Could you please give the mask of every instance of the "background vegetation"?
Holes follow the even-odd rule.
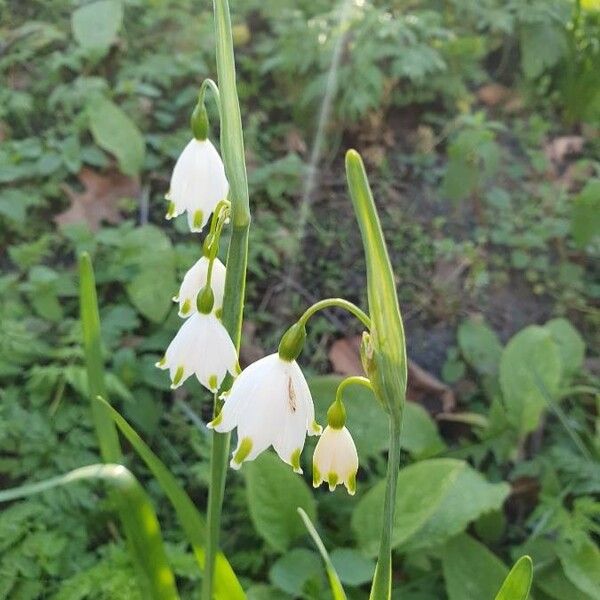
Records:
[[[600,58],[600,7],[595,0],[367,0],[338,5],[328,0],[232,0],[238,70],[253,210],[243,364],[272,351],[283,329],[308,302],[338,294],[365,305],[364,263],[343,179],[342,150],[354,145],[367,159],[395,268],[412,364],[395,539],[395,596],[407,600],[492,598],[514,558],[528,552],[535,562],[535,599],[600,599],[599,515],[600,469],[598,321]],[[76,255],[86,249],[96,266],[111,399],[171,468],[201,508],[206,504],[209,400],[194,381],[172,395],[166,376],[152,367],[179,325],[171,294],[200,249],[183,222],[166,228],[162,218],[171,167],[189,137],[188,119],[201,79],[215,74],[212,13],[209,3],[186,0],[99,0],[89,3],[0,0],[0,326],[0,478],[3,488],[48,477],[100,460],[90,421],[78,318]],[[294,508],[300,504],[317,523],[351,598],[362,599],[373,569],[385,459],[385,417],[364,391],[350,397],[347,409],[361,459],[357,496],[309,490],[306,483],[269,455],[230,475],[222,546],[253,598],[329,598],[324,571]],[[111,504],[100,487],[79,485],[4,506],[0,516],[0,599],[136,599],[139,595]],[[357,370],[356,325],[335,312],[313,323],[304,357],[321,421],[339,376]],[[181,593],[193,598],[198,574],[168,504],[142,464],[131,454],[128,465],[153,496]],[[335,47],[340,49],[339,66],[314,187],[310,162]]]

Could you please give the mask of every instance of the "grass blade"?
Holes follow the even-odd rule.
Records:
[[[307,514],[302,508],[298,508],[297,510],[304,523],[306,528],[313,540],[323,559],[332,592],[333,600],[348,600],[338,575],[326,549],[319,535]]]
[[[81,481],[92,480],[101,480],[111,486],[113,494],[119,497],[122,503],[127,505],[132,525],[132,535],[129,541],[134,547],[134,554],[141,558],[144,575],[143,596],[155,600],[178,600],[179,596],[175,584],[175,579],[166,557],[160,527],[154,509],[142,487],[129,470],[119,464],[95,464],[76,469],[66,474],[43,481],[0,492],[0,503],[27,497],[58,487]]]
[[[510,571],[503,583],[500,590],[494,600],[525,600],[528,598],[533,576],[533,567],[531,558],[525,555],[518,559]]]
[[[192,547],[200,567],[204,570],[205,556],[204,546],[206,531],[206,523],[188,495],[168,469],[137,433],[117,411],[101,398],[97,398],[96,402],[103,405],[114,422],[121,432],[133,447],[155,477],[174,508],[180,523]],[[222,552],[216,555],[215,572],[215,584],[214,597],[220,600],[244,600],[246,596],[232,568]]]

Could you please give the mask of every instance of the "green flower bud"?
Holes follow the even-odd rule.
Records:
[[[306,337],[306,330],[304,325],[299,323],[295,323],[284,334],[281,339],[278,352],[281,359],[287,361],[292,361],[297,359],[303,348]]]
[[[212,312],[214,305],[214,295],[213,291],[211,287],[207,285],[200,290],[197,297],[197,309],[199,313],[205,314],[209,314]]]
[[[206,140],[208,136],[209,124],[208,115],[204,104],[203,93],[192,113],[190,121],[191,128],[195,139],[202,141]]]

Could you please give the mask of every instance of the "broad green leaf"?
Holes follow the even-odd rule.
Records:
[[[498,590],[502,585],[508,571],[505,565],[491,552],[483,545],[468,535],[462,534],[448,541],[442,550],[442,565],[448,600],[486,600],[495,598]]]
[[[581,248],[600,235],[600,179],[595,179],[588,182],[581,192],[571,201],[571,230],[574,240]]]
[[[536,78],[543,74],[545,70],[555,65],[564,55],[567,49],[566,37],[563,28],[556,25],[551,22],[535,22],[522,25],[520,34],[521,66],[526,77],[530,79]]]
[[[126,504],[131,525],[129,541],[133,547],[133,554],[137,559],[144,575],[139,581],[145,596],[152,600],[175,600],[179,598],[175,584],[175,579],[165,553],[160,526],[151,502],[136,478],[124,466],[116,464],[97,464],[79,468],[60,476],[37,483],[30,484],[0,492],[0,503],[26,497],[58,487],[81,481],[98,480],[108,484],[122,503]]]
[[[372,559],[365,557],[355,549],[345,548],[339,548],[332,551],[331,556],[331,560],[342,582],[350,586],[359,586],[371,581],[374,573],[375,565]]]
[[[99,96],[94,96],[87,108],[88,123],[90,131],[97,145],[116,156],[121,171],[128,175],[134,176],[138,174],[143,166],[145,154],[145,141],[138,127],[125,112],[110,100]]]
[[[277,560],[270,569],[269,578],[273,585],[295,597],[301,597],[306,583],[310,580],[320,575],[320,561],[317,554],[309,550],[302,548],[298,548],[290,551]]]
[[[558,346],[561,359],[562,372],[564,377],[569,377],[578,373],[583,364],[585,356],[585,343],[582,337],[572,324],[568,320],[561,318],[557,318],[546,323],[544,327],[550,331],[555,342]]]
[[[503,351],[500,364],[500,383],[509,421],[524,434],[534,430],[538,426],[539,419],[547,404],[546,397],[554,398],[558,390],[561,377],[561,362],[559,349],[550,331],[535,325],[523,329],[512,338]]]
[[[205,560],[204,545],[206,526],[204,520],[187,494],[169,470],[120,414],[101,399],[97,399],[98,403],[106,406],[111,417],[121,432],[133,447],[152,473],[169,499],[177,515],[179,521],[193,550],[200,568],[203,569]],[[215,599],[220,600],[245,600],[245,594],[232,568],[223,553],[219,553],[216,558],[214,579],[215,585]]]
[[[248,505],[251,519],[258,533],[275,549],[284,553],[293,541],[305,533],[304,525],[296,509],[301,507],[313,521],[316,516],[316,503],[305,481],[292,471],[291,467],[283,462],[272,453],[264,453],[254,461],[247,463],[244,467],[246,482]]]
[[[126,284],[126,289],[131,301],[140,313],[152,321],[159,322],[163,321],[172,306],[172,297],[176,290],[176,256],[170,240],[164,232],[152,225],[146,225],[127,232],[122,243],[122,248],[124,252],[123,262],[126,268],[131,269],[131,273]]]
[[[318,549],[324,562],[332,594],[333,600],[346,600],[346,596],[339,577],[335,567],[318,533],[305,511],[298,507],[298,512],[303,521],[305,526]]]
[[[259,585],[254,585],[247,590],[247,594],[248,600],[283,600],[291,597],[287,595],[283,596],[281,590],[272,587],[268,585],[258,584]]]
[[[600,600],[600,551],[595,543],[591,539],[588,538],[575,544],[568,544],[564,543],[559,546],[558,553],[560,561],[568,578],[578,589],[587,594],[595,600]]]
[[[462,323],[458,329],[457,335],[460,349],[465,359],[473,369],[482,375],[495,375],[498,371],[502,350],[502,346],[495,332],[480,318],[470,318]]]
[[[74,36],[79,45],[87,49],[103,51],[112,45],[122,25],[123,17],[123,6],[121,0],[96,0],[78,7],[72,14],[71,23]]]
[[[527,600],[531,586],[533,575],[533,566],[530,556],[523,556],[515,563],[505,580],[495,599],[496,600]]]
[[[554,563],[535,574],[534,582],[534,586],[539,589],[549,597],[555,600],[592,600],[592,597],[582,591],[571,582],[565,574],[561,564],[556,561]]]
[[[393,547],[400,547],[404,550],[413,550],[435,546],[465,529],[469,523],[487,511],[499,509],[510,490],[506,483],[490,484],[464,461],[451,459],[433,459],[423,461],[402,469],[399,474],[392,541]],[[363,496],[356,507],[352,517],[352,527],[361,548],[370,555],[376,555],[382,521],[382,510],[385,487],[383,480],[377,484]]]
[[[344,392],[347,417],[347,427],[351,432],[356,445],[360,461],[364,464],[369,458],[379,455],[388,448],[389,429],[388,418],[371,391],[361,386],[350,386]],[[404,420],[401,437],[401,446],[415,457],[430,456],[446,447],[438,432],[436,425],[423,408],[415,403],[407,402],[405,406]],[[335,397],[336,389],[343,378],[329,375],[312,377],[308,381],[314,401],[317,420],[322,423],[326,422],[326,411]]]

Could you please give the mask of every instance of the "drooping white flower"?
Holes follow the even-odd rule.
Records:
[[[330,491],[333,491],[338,484],[343,483],[352,496],[356,490],[356,475],[358,468],[358,454],[352,436],[346,427],[335,428],[328,425],[324,430],[322,435],[318,441],[313,456],[313,486],[317,487],[324,481],[328,482]]]
[[[194,374],[203,386],[213,392],[217,392],[228,370],[234,377],[239,371],[236,349],[227,331],[220,321],[213,313],[207,314],[197,312],[184,322],[177,334],[168,347],[164,357],[155,365],[162,369],[169,369],[173,389],[182,385],[187,378]]]
[[[166,218],[171,219],[187,211],[188,224],[192,233],[201,231],[219,202],[226,199],[229,188],[222,160],[214,146],[208,139],[201,140],[193,138],[186,146],[177,161],[172,174],[169,191],[166,197],[169,202]]]
[[[283,360],[276,352],[259,360],[249,366],[238,376],[226,397],[222,411],[208,426],[219,432],[228,432],[237,427],[237,446],[232,455],[231,466],[237,470],[244,461],[252,460],[271,445],[283,461],[291,465],[296,472],[301,473],[300,462],[300,455],[304,446],[306,434],[319,435],[322,429],[315,421],[313,400],[307,383],[296,360]]]
[[[186,273],[180,287],[178,295],[172,299],[179,303],[179,316],[185,318],[191,315],[197,311],[196,302],[197,296],[201,289],[206,285],[209,263],[209,259],[203,255]],[[213,311],[219,315],[222,309],[225,281],[226,269],[222,262],[216,257],[214,261],[211,279],[211,286],[214,296],[214,304]]]

